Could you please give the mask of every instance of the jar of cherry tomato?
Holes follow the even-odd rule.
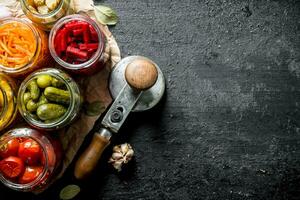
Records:
[[[73,79],[66,73],[61,70],[52,68],[45,68],[37,71],[29,75],[21,84],[18,94],[18,104],[19,112],[26,121],[35,128],[47,130],[53,130],[61,128],[71,123],[77,116],[80,110],[82,100],[79,87]]]
[[[105,46],[105,39],[104,35],[95,21],[90,18],[86,16],[76,14],[74,15],[70,15],[63,18],[58,21],[53,28],[50,33],[49,40],[49,46],[50,52],[55,61],[59,64],[66,69],[78,74],[83,74],[90,75],[102,69],[104,65],[103,61],[103,57]]]
[[[60,141],[46,134],[30,128],[18,128],[9,131],[0,137],[0,181],[9,188],[19,191],[30,192],[38,191],[46,186],[58,168],[61,161],[61,156],[62,154]]]
[[[17,113],[17,87],[15,81],[8,76],[2,73],[0,73],[0,132],[12,123],[16,117]]]
[[[48,39],[46,34],[42,31],[34,26],[25,19],[11,18],[5,18],[0,21],[0,71],[4,72],[12,76],[24,76],[37,69],[37,68],[46,66],[51,63],[51,57],[48,48]]]
[[[28,18],[38,27],[44,30],[49,31],[57,21],[68,13],[69,8],[70,4],[70,0],[21,0],[21,6],[23,11]]]

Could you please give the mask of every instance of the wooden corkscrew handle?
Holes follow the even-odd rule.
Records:
[[[111,135],[110,131],[104,128],[101,128],[99,132],[95,133],[90,144],[87,149],[83,152],[77,161],[75,165],[75,169],[74,174],[77,179],[84,179],[88,177],[92,172],[97,165],[98,162],[102,154],[105,149],[110,143],[110,139]]]

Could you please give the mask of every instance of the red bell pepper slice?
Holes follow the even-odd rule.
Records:
[[[83,29],[74,29],[72,32],[74,36],[79,36],[83,34]]]
[[[74,47],[68,46],[67,48],[67,52],[66,50],[68,56],[78,57],[80,59],[84,59],[84,60],[88,59],[88,55],[87,52],[83,51],[82,51],[79,49]]]
[[[67,31],[69,31],[65,28],[61,29],[61,36],[60,41],[59,40],[57,45],[61,45],[60,46],[59,48],[62,50],[60,51],[65,51],[67,47],[67,38],[68,36]]]
[[[83,40],[85,44],[86,42],[86,44],[90,42],[90,36],[89,25],[87,24],[85,25],[83,25]]]
[[[87,25],[89,24],[87,22],[79,21],[71,21],[73,22],[69,22],[65,24],[65,28],[66,28],[71,31],[75,29],[80,29],[82,26]]]
[[[98,42],[98,35],[95,29],[92,25],[89,25],[89,30],[91,35],[91,39],[95,42]]]
[[[82,50],[91,50],[89,49],[93,50],[97,50],[98,48],[98,43],[90,43],[86,44],[79,44],[79,49]]]

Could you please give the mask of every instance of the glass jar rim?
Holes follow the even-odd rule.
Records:
[[[61,70],[54,68],[45,68],[34,72],[27,77],[21,84],[18,94],[18,106],[20,113],[25,120],[30,124],[38,128],[51,129],[58,127],[66,122],[72,114],[72,111],[74,107],[75,102],[71,100],[74,99],[74,95],[72,91],[72,89],[68,82],[60,75],[60,73],[67,74]],[[65,84],[67,88],[70,93],[70,104],[65,114],[58,119],[52,122],[48,123],[41,122],[36,120],[30,116],[31,115],[26,113],[29,112],[23,109],[24,105],[22,100],[20,100],[26,91],[21,88],[26,88],[27,84],[37,76],[40,75],[45,74],[49,74],[49,70],[51,70],[52,71],[51,76],[54,76]],[[68,78],[69,79],[75,83],[75,82],[69,75]]]
[[[48,142],[46,143],[50,144],[50,142],[46,137],[44,138],[48,140],[42,142],[38,137],[34,136],[31,135],[30,132],[33,131],[37,133],[41,133],[40,132],[34,129],[28,128],[17,128],[10,130],[0,137],[6,137],[3,141],[8,141],[14,138],[21,137],[31,138],[32,139],[38,143],[42,150],[45,161],[43,166],[43,170],[35,180],[31,182],[24,184],[15,183],[9,180],[2,175],[0,173],[0,180],[12,189],[16,189],[20,190],[27,191],[38,185],[39,181],[44,179],[47,175],[48,168],[49,164],[49,158],[46,152],[48,152],[44,144],[43,146],[43,142]],[[4,142],[2,141],[0,141],[0,142]]]
[[[37,30],[28,20],[24,19],[17,18],[13,17],[7,17],[0,20],[1,23],[0,26],[6,23],[17,22],[26,26],[31,30],[34,36],[36,44],[36,48],[33,56],[28,63],[25,64],[17,68],[4,66],[5,65],[0,64],[0,69],[5,72],[8,73],[15,73],[23,71],[29,68],[33,63],[36,57],[39,50],[39,47],[41,43],[41,38],[38,31]]]
[[[57,8],[46,14],[35,13],[30,10],[28,6],[27,0],[21,0],[21,2],[24,6],[26,9],[26,11],[29,11],[33,16],[42,17],[46,18],[49,17],[56,15],[62,7],[63,5],[64,0],[61,0],[58,6],[57,7]]]
[[[49,47],[50,53],[56,62],[65,68],[72,70],[77,70],[87,68],[94,64],[101,56],[103,54],[104,48],[105,38],[104,40],[103,34],[96,22],[90,18],[90,17],[78,14],[72,14],[74,15],[69,15],[64,17],[57,21],[53,28],[51,30],[49,36]],[[93,26],[97,33],[99,42],[98,43],[103,45],[99,45],[97,50],[92,57],[92,58],[85,62],[80,64],[73,64],[66,62],[59,57],[56,52],[54,46],[55,46],[54,42],[56,34],[56,33],[64,24],[73,20],[77,20],[84,21],[88,23]]]
[[[0,124],[0,130],[2,130],[12,123],[18,111],[17,107],[16,103],[17,104],[15,96],[17,95],[16,86],[15,81],[5,74],[0,72],[0,82],[3,81],[0,85],[0,92],[3,98],[3,102],[1,102],[2,109],[0,111],[0,119],[3,119],[7,117],[7,120],[3,120]],[[11,105],[13,110],[10,113],[10,109]]]
[[[2,96],[3,100],[3,102],[0,102],[1,103],[0,108],[1,106],[0,115],[0,119],[3,118],[3,117],[5,114],[7,110],[8,99],[7,96],[6,92],[2,87],[2,85],[0,85],[0,95]]]

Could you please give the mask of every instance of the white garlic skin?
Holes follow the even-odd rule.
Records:
[[[122,170],[122,166],[123,164],[127,164],[132,158],[134,154],[134,152],[130,144],[126,143],[120,145],[118,145],[113,148],[113,153],[111,157],[108,162],[112,164],[115,169],[120,172]]]

